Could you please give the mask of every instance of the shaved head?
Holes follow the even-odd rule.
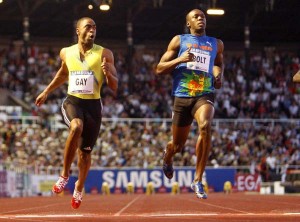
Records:
[[[83,17],[81,18],[77,21],[76,28],[78,28],[84,20],[93,20],[91,18],[87,17]]]
[[[202,10],[198,9],[194,9],[190,11],[189,11],[186,16],[186,22],[188,22],[190,18],[190,14],[196,10],[197,11],[201,11],[204,15],[204,12]]]

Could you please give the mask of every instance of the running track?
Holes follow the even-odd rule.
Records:
[[[209,199],[205,200],[197,199],[193,193],[173,195],[169,194],[155,194],[151,195],[139,194],[128,195],[126,194],[118,194],[106,196],[98,194],[96,195],[85,195],[81,207],[77,210],[71,209],[70,203],[71,195],[46,197],[6,198],[0,198],[0,221],[30,221],[34,222],[45,221],[86,221],[91,222],[95,221],[116,222],[128,221],[133,222],[181,221],[254,221],[300,221],[300,195],[265,195],[241,193],[235,193],[227,195],[222,193],[209,193]]]

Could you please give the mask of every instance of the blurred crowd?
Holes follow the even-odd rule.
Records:
[[[250,60],[246,70],[246,61],[243,53],[225,53],[225,70],[223,87],[216,94],[216,111],[215,118],[300,118],[300,87],[292,82],[292,77],[300,68],[300,56],[295,53],[273,50],[263,50],[251,53]],[[155,77],[154,68],[160,58],[162,50],[154,50],[140,49],[133,53],[131,62],[129,62],[125,51],[119,50],[114,50],[115,62],[119,78],[119,88],[117,96],[113,96],[106,85],[101,92],[104,106],[103,116],[107,117],[140,118],[171,118],[171,107],[172,103],[171,92],[172,83],[171,76]],[[61,64],[58,53],[50,49],[45,50],[33,45],[29,48],[29,54],[27,76],[25,76],[24,50],[18,49],[12,43],[10,46],[0,48],[0,87],[8,89],[18,98],[22,99],[31,106],[31,115],[43,114],[47,116],[58,113],[62,100],[66,95],[66,86],[55,90],[49,97],[46,104],[38,110],[34,105],[35,98],[49,83],[55,75]]]
[[[219,124],[213,128],[213,144],[208,163],[211,167],[228,166],[251,166],[252,172],[259,171],[268,180],[269,171],[278,171],[278,166],[295,165],[300,165],[300,122],[290,120],[300,118],[300,87],[292,83],[292,75],[300,69],[300,56],[294,53],[267,49],[251,53],[249,63],[245,59],[243,53],[225,53],[225,64],[224,83],[222,88],[216,92],[215,112],[215,119],[238,119],[245,120],[258,119],[287,120],[273,124],[268,121],[264,124],[256,125],[251,121],[242,121]],[[135,50],[129,63],[125,52],[118,50],[114,50],[115,62],[119,78],[119,88],[118,93],[115,97],[105,85],[101,93],[104,106],[103,116],[109,118],[153,118],[162,120],[155,122],[121,121],[117,122],[111,121],[103,122],[100,138],[93,151],[93,166],[110,167],[124,167],[131,166],[149,168],[161,165],[161,154],[167,142],[171,139],[170,122],[162,119],[171,117],[172,98],[171,93],[172,82],[171,76],[155,77],[154,68],[160,57],[162,50]],[[34,167],[38,166],[47,167],[59,167],[62,163],[64,145],[67,135],[67,129],[63,128],[56,131],[51,130],[49,118],[55,115],[59,115],[61,102],[66,95],[66,86],[61,87],[52,93],[45,104],[38,109],[34,104],[35,98],[52,79],[60,66],[60,60],[57,53],[50,49],[44,50],[33,44],[29,49],[28,68],[28,75],[25,76],[24,50],[12,44],[7,47],[0,48],[0,88],[8,89],[15,97],[23,100],[29,105],[30,111],[21,115],[42,116],[42,124],[31,124],[24,128],[18,121],[7,121],[4,115],[13,115],[0,110],[0,128],[1,132],[0,145],[0,163],[11,164],[23,164]],[[195,165],[195,145],[197,138],[197,131],[195,127],[191,132],[183,152],[175,156],[175,166],[188,166]],[[29,82],[24,83],[27,77]]]

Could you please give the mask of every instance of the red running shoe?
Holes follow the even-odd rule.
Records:
[[[75,209],[79,208],[80,205],[82,201],[82,196],[83,196],[82,192],[80,192],[75,189],[74,188],[73,198],[72,196],[71,205],[73,209]]]
[[[60,176],[57,182],[53,185],[52,192],[57,194],[61,193],[64,189],[64,188],[67,184],[69,180],[69,178],[67,177]]]

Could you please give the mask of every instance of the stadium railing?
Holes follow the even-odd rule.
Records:
[[[240,118],[235,119],[213,119],[213,127],[218,128],[225,125],[230,125],[234,127],[238,127],[239,125],[255,127],[273,127],[277,124],[287,124],[292,127],[300,128],[300,119],[260,119]],[[113,124],[122,123],[128,123],[130,124],[134,122],[142,122],[146,124],[146,126],[152,123],[171,124],[171,118],[103,118],[101,122],[109,122]],[[41,123],[42,119],[38,116],[7,116],[7,120],[13,121],[17,121],[22,124],[22,127],[25,128],[29,125],[33,124],[37,124]],[[62,121],[61,117],[58,114],[49,118],[48,120],[50,124],[51,130],[55,131],[57,130],[66,128],[66,125]]]

